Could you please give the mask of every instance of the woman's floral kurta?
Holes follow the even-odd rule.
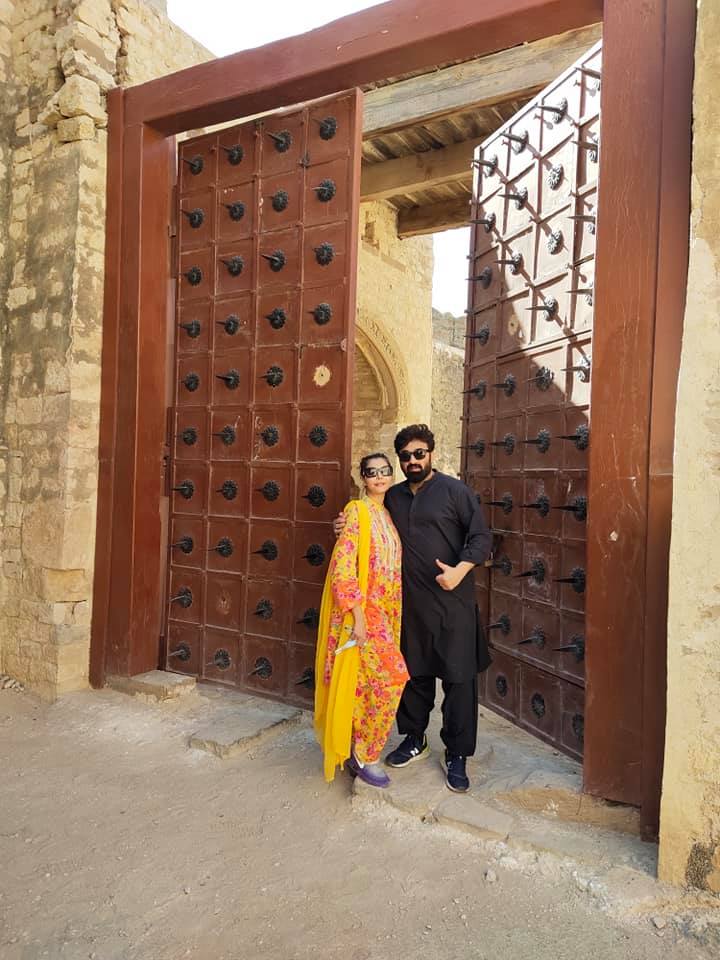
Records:
[[[386,509],[370,500],[365,500],[370,513],[371,531],[368,585],[365,600],[366,641],[360,650],[356,702],[353,718],[354,755],[362,764],[378,760],[390,732],[403,688],[409,676],[400,649],[401,601],[401,548],[398,535]],[[359,585],[357,560],[359,532],[358,508],[356,502],[351,502],[345,509],[346,522],[343,532],[337,542],[328,574],[331,579],[334,601],[330,624],[324,682],[330,683],[336,648],[350,640],[350,635],[341,631],[344,615],[363,600]]]

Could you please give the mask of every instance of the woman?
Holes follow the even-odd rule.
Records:
[[[372,786],[387,787],[391,782],[378,761],[391,729],[408,672],[399,649],[401,614],[401,549],[399,537],[382,501],[392,481],[393,469],[386,455],[376,452],[361,459],[360,473],[366,491],[362,499],[350,501],[344,510],[347,521],[332,555],[322,600],[316,660],[315,730],[324,753],[325,780],[332,781],[337,765],[342,767],[347,759],[350,772]]]

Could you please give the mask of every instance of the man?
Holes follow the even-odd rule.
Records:
[[[390,767],[402,767],[429,755],[426,732],[435,699],[436,678],[442,679],[443,693],[441,737],[445,746],[446,784],[454,792],[466,792],[470,786],[466,771],[466,758],[475,752],[477,728],[477,673],[488,668],[490,658],[476,608],[473,569],[489,557],[492,536],[483,518],[476,497],[464,483],[432,469],[434,435],[425,424],[407,426],[398,433],[393,444],[406,480],[389,489],[384,500],[402,541],[403,601],[401,647],[410,675],[397,711],[397,725],[405,740],[385,758]]]

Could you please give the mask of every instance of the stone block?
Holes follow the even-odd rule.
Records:
[[[56,682],[63,687],[63,692],[67,692],[71,689],[80,689],[87,685],[87,681],[89,666],[89,636],[83,641],[65,645],[57,648],[57,665]]]
[[[180,699],[196,692],[196,680],[192,677],[155,670],[130,677],[109,677],[106,684],[113,689],[132,695],[143,697],[160,702]]]
[[[58,137],[63,142],[69,142],[79,140],[90,140],[95,138],[95,121],[89,116],[77,116],[60,120],[57,125]]]
[[[58,106],[61,114],[65,117],[88,116],[97,121],[106,121],[106,110],[100,96],[100,89],[97,83],[78,74],[74,74],[66,79],[65,83],[58,94]]]
[[[103,93],[115,86],[115,80],[113,74],[97,62],[97,58],[83,50],[71,48],[63,52],[60,63],[66,78],[75,74],[80,75],[95,82]],[[103,62],[107,63],[103,51],[97,48],[97,57],[102,58]]]
[[[43,109],[38,113],[38,123],[39,123],[50,129],[56,127],[63,115],[60,109],[57,96],[51,98]],[[27,155],[27,159],[32,159],[32,149],[27,148],[22,152]]]
[[[108,36],[113,26],[111,4],[106,0],[82,0],[75,9],[74,14],[76,18],[94,29],[102,36]]]
[[[44,599],[52,603],[67,603],[76,600],[87,600],[90,593],[90,588],[85,570],[55,570],[45,568],[42,572],[42,595]]]
[[[449,796],[438,805],[434,812],[438,823],[450,825],[481,836],[486,839],[507,841],[516,824],[514,818],[503,811],[469,796]]]
[[[303,712],[298,709],[258,700],[249,700],[239,706],[234,716],[225,716],[200,729],[190,737],[189,744],[191,748],[204,750],[222,758],[228,757],[244,751],[280,734],[288,725],[299,722]]]

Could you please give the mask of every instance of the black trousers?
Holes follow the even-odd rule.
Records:
[[[470,681],[462,683],[452,683],[442,679],[443,694],[441,739],[451,755],[472,756],[476,748],[478,713],[478,701],[477,676]],[[434,704],[436,691],[436,678],[432,676],[410,677],[406,685],[398,708],[397,717],[398,730],[403,735],[411,734],[421,739],[425,733]]]

